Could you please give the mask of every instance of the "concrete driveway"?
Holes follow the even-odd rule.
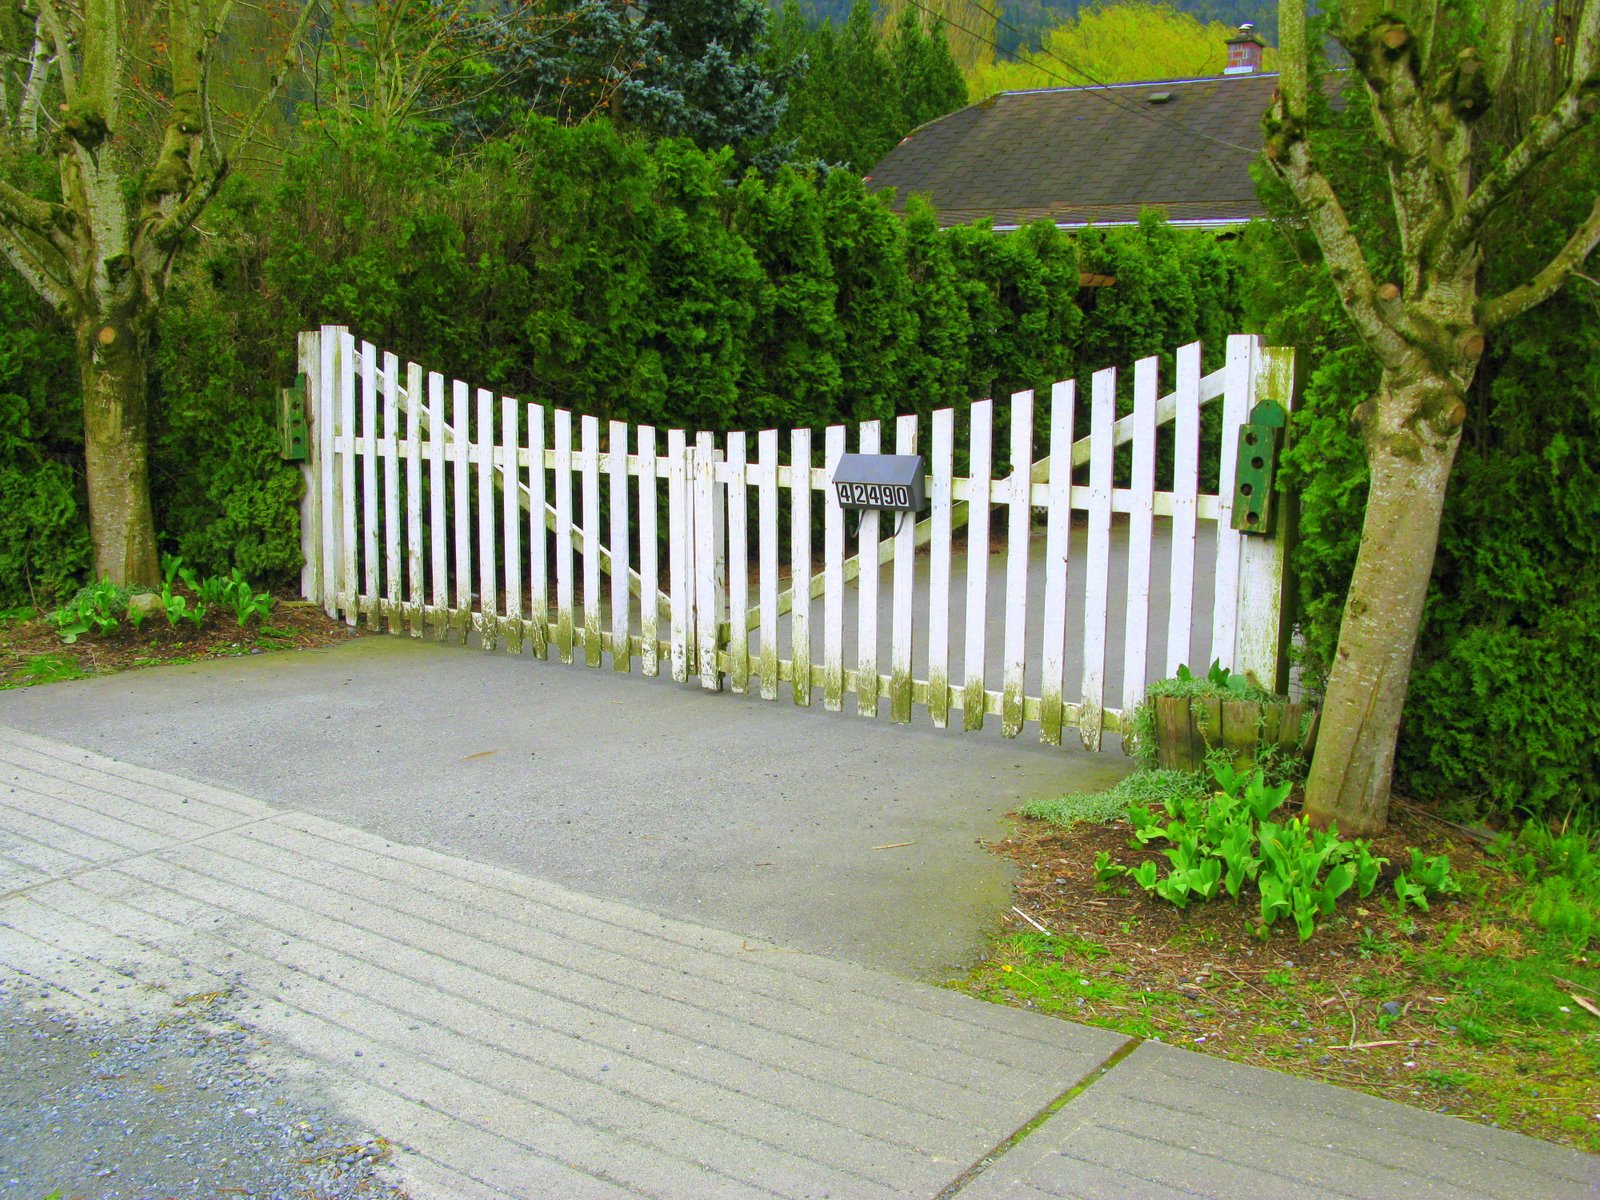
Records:
[[[1130,768],[1122,755],[1043,746],[1032,740],[900,726],[637,677],[395,637],[372,636],[323,651],[217,661],[0,693],[0,723],[57,738],[132,763],[227,787],[277,805],[349,824],[383,837],[529,873],[592,894],[920,978],[943,979],[972,960],[1008,900],[1008,867],[979,843],[1004,835],[1003,814],[1025,799],[1103,787]]]

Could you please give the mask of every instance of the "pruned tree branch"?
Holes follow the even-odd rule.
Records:
[[[1400,330],[1406,323],[1403,305],[1391,302],[1380,307],[1379,289],[1372,278],[1363,251],[1343,207],[1328,180],[1312,160],[1308,144],[1303,137],[1294,140],[1278,158],[1268,157],[1274,170],[1289,185],[1322,249],[1336,291],[1365,343],[1386,367],[1397,368],[1408,355],[1408,345]]]
[[[1582,266],[1589,255],[1600,242],[1600,196],[1597,196],[1589,215],[1552,259],[1529,281],[1479,305],[1478,313],[1480,325],[1486,330],[1502,325],[1549,298],[1576,269]]]

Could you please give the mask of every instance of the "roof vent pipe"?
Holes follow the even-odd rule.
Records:
[[[1238,34],[1227,40],[1227,62],[1223,74],[1227,76],[1258,73],[1263,67],[1264,42],[1254,31],[1253,24],[1246,22],[1240,26]]]

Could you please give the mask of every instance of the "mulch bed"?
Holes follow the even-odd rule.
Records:
[[[185,622],[174,628],[158,615],[146,621],[138,631],[125,624],[108,636],[83,635],[75,644],[65,644],[53,624],[44,618],[0,626],[0,688],[23,686],[65,678],[114,673],[129,669],[294,649],[312,649],[342,642],[358,634],[346,624],[329,619],[317,606],[294,598],[277,598],[265,626],[253,621],[242,629],[231,614],[214,612],[198,630]]]

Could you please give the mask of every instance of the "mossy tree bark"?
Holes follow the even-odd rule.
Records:
[[[215,134],[208,94],[207,57],[231,8],[231,0],[164,0],[165,36],[150,39],[163,48],[170,89],[165,118],[148,161],[138,161],[134,148],[142,141],[122,120],[135,72],[150,69],[122,42],[126,33],[140,29],[119,0],[84,0],[81,6],[58,6],[55,0],[34,0],[33,41],[50,48],[61,116],[50,145],[60,183],[56,199],[40,199],[0,179],[0,252],[75,333],[84,390],[85,455],[95,573],[116,583],[149,584],[159,579],[149,485],[146,404],[150,339],[173,263],[189,230],[221,185],[230,165]],[[287,51],[243,127],[238,140],[247,142],[285,77],[308,15],[307,6],[289,34]],[[0,120],[0,135],[16,148],[39,151],[29,120]]]
[[[1552,295],[1600,242],[1600,196],[1559,252],[1535,276],[1497,297],[1479,295],[1489,218],[1517,197],[1531,174],[1600,113],[1600,0],[1585,0],[1571,22],[1559,95],[1477,181],[1473,178],[1475,125],[1496,98],[1517,85],[1512,67],[1515,22],[1527,13],[1511,0],[1486,0],[1479,23],[1458,22],[1480,34],[1478,45],[1462,45],[1450,24],[1460,15],[1434,0],[1380,7],[1376,0],[1349,0],[1339,7],[1336,34],[1370,95],[1374,135],[1385,166],[1400,256],[1395,279],[1380,280],[1335,188],[1319,164],[1308,114],[1309,51],[1303,0],[1280,0],[1281,90],[1266,118],[1266,160],[1291,190],[1327,262],[1329,273],[1352,323],[1381,366],[1380,390],[1353,415],[1364,437],[1371,477],[1360,549],[1346,604],[1306,795],[1307,812],[1316,822],[1361,835],[1381,830],[1386,822],[1395,747],[1452,467],[1467,411],[1464,399],[1492,331]]]

